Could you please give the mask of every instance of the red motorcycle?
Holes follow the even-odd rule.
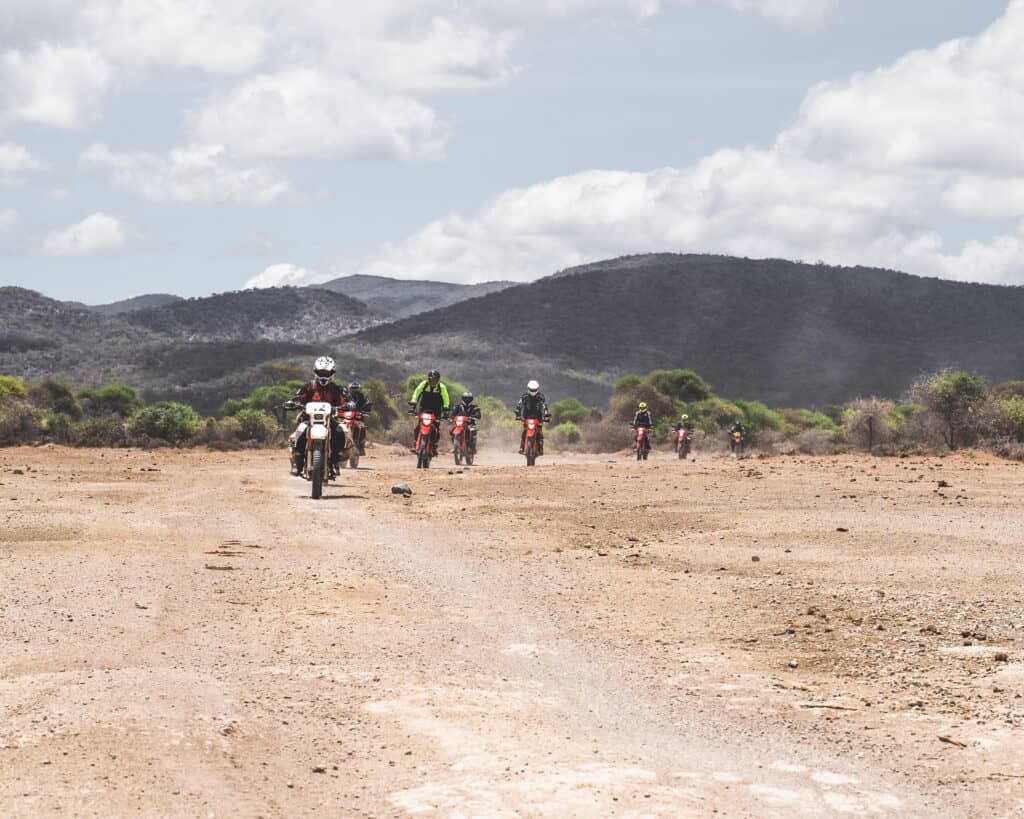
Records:
[[[677,431],[676,449],[679,459],[686,459],[690,453],[692,437],[692,432],[687,429],[681,429]]]
[[[465,415],[456,415],[452,420],[452,428],[451,432],[455,464],[460,466],[463,462],[467,465],[473,465],[473,454],[470,438],[470,418]]]
[[[362,433],[363,414],[349,407],[338,408],[337,415],[338,422],[345,431],[347,440],[352,444],[348,453],[342,453],[343,459],[347,461],[350,468],[354,469],[358,467],[360,455],[358,446],[356,444]]]
[[[525,436],[523,452],[526,458],[527,466],[534,466],[536,462],[536,458],[540,456],[540,443],[539,439],[543,428],[541,421],[537,419],[530,418],[523,421],[525,429]]]
[[[650,430],[646,427],[636,427],[635,449],[638,461],[647,459],[651,449],[650,436]]]
[[[428,469],[434,453],[433,442],[434,434],[437,423],[437,416],[430,412],[420,412],[415,447],[415,451],[417,455],[417,468]]]

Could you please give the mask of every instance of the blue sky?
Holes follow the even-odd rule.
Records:
[[[458,281],[535,278],[572,264],[623,253],[675,250],[863,263],[958,279],[1024,284],[1024,152],[1014,146],[1024,94],[1024,2],[846,0],[531,0],[461,4],[448,0],[381,3],[370,12],[321,0],[297,13],[280,0],[77,0],[8,0],[0,17],[0,232],[0,283],[30,287],[56,297],[98,303],[147,292],[201,295],[253,285],[309,281],[357,272]]]

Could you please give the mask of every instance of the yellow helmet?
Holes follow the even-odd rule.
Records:
[[[639,405],[639,410],[641,411],[645,411],[647,410],[647,406],[646,402],[640,402]]]
[[[683,421],[687,421],[688,419],[688,414],[685,414],[685,413],[681,415],[681,420]]]

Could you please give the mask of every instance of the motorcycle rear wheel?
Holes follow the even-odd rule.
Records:
[[[418,447],[417,454],[418,458],[417,463],[417,468],[424,469],[429,468],[430,458],[430,444],[429,437],[421,435]]]

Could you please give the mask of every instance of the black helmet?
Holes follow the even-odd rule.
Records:
[[[440,381],[440,372],[436,369],[431,369],[426,376],[429,381]]]
[[[348,391],[351,393],[361,393],[361,383],[354,381],[348,385]]]
[[[463,393],[462,398],[463,402],[467,405],[472,403],[474,399],[474,396],[472,392],[467,391]]]

